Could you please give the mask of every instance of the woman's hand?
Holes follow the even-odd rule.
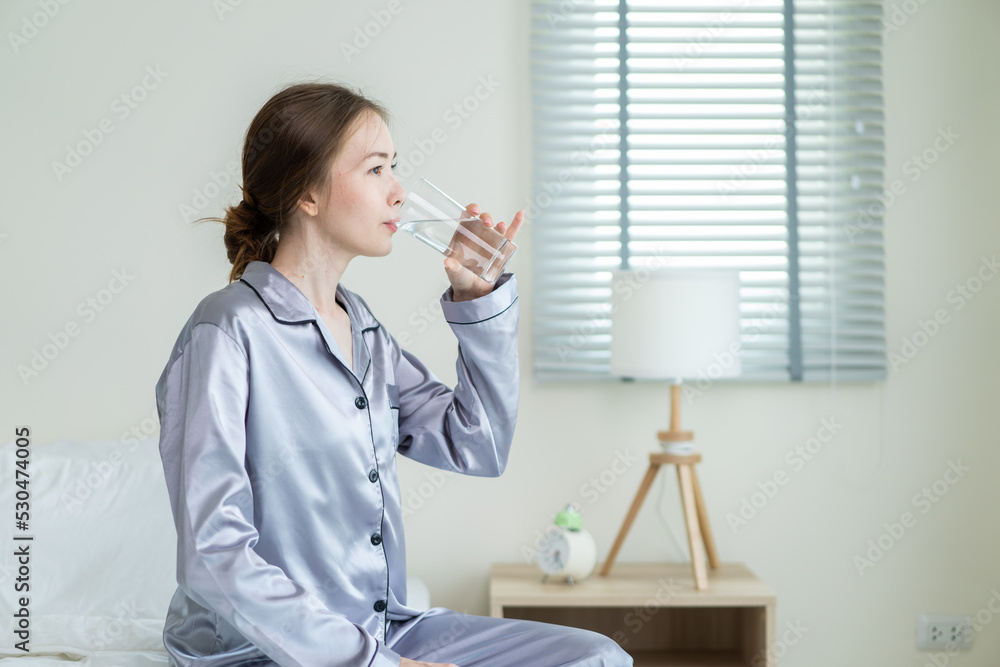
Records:
[[[457,667],[459,666],[449,663],[435,663],[414,661],[406,658],[401,658],[400,667]]]
[[[453,289],[453,301],[457,302],[471,300],[490,293],[494,286],[480,278],[464,267],[455,258],[449,257],[444,260],[445,269]],[[509,225],[502,221],[495,225],[495,230],[505,236],[509,240],[514,240],[524,220],[524,210],[517,212]],[[466,213],[471,216],[479,215],[487,226],[493,226],[493,216],[488,213],[480,213],[480,207],[473,202],[466,207]]]

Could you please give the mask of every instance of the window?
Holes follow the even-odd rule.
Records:
[[[532,14],[532,80],[534,115],[534,192],[531,211],[534,257],[534,367],[537,380],[610,379],[610,310],[612,270],[621,268],[690,267],[738,268],[741,279],[742,381],[868,381],[885,379],[884,262],[882,238],[884,137],[881,73],[882,3],[845,0],[722,0],[711,2],[652,0],[534,0]]]

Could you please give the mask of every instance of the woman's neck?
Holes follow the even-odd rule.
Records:
[[[336,301],[337,287],[350,259],[339,257],[334,250],[326,248],[320,239],[310,239],[295,235],[282,234],[271,265],[299,288],[321,315],[340,312],[341,308]]]

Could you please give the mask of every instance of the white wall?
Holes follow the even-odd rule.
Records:
[[[531,194],[528,2],[398,0],[398,13],[349,63],[342,49],[389,1],[243,3],[220,17],[210,2],[169,3],[71,2],[16,50],[7,37],[0,51],[3,198],[0,202],[0,273],[3,320],[0,353],[0,427],[7,438],[15,425],[31,425],[39,442],[63,437],[110,438],[155,422],[153,388],[179,330],[201,297],[227,284],[228,268],[218,223],[192,225],[181,216],[179,205],[202,203],[201,216],[239,199],[232,183],[203,203],[194,199],[238,153],[248,122],[267,97],[299,77],[322,77],[358,85],[392,109],[395,145],[405,159],[438,126],[448,136],[418,170],[457,195],[507,219]],[[918,612],[977,612],[1000,586],[996,416],[1000,279],[988,281],[960,310],[948,294],[1000,251],[998,176],[1000,93],[996,76],[1000,6],[988,0],[906,0],[886,44],[887,183],[900,178],[907,192],[890,206],[887,218],[887,328],[890,351],[896,352],[941,308],[948,322],[882,385],[717,385],[685,409],[684,420],[703,445],[702,481],[722,559],[747,562],[778,593],[779,627],[795,622],[809,630],[782,658],[783,665],[923,665],[927,657],[913,650],[913,623]],[[401,461],[403,497],[440,485],[408,519],[409,568],[429,582],[437,604],[485,615],[489,563],[516,560],[566,501],[579,501],[604,558],[642,475],[656,430],[667,425],[667,386],[536,384],[531,376],[531,221],[514,264],[521,288],[521,414],[509,468],[499,480],[432,475],[427,468]],[[389,259],[356,261],[344,284],[363,294],[389,330],[412,338],[409,348],[448,381],[454,381],[455,342],[442,318],[429,311],[447,282],[436,258],[410,239],[399,238]],[[676,482],[662,474],[621,553],[620,560],[685,560]],[[791,479],[747,525],[733,531],[725,518],[780,469]],[[880,560],[860,573],[854,559],[906,510],[917,520]],[[51,165],[106,117],[115,129],[61,181]],[[832,414],[844,427],[801,471],[785,461],[787,451],[808,441]],[[24,382],[16,369],[74,322],[80,329],[37,376]],[[971,467],[925,515],[911,498],[943,476],[951,460]],[[977,633],[975,651],[948,664],[993,665],[1000,654],[1000,621]],[[905,164],[949,127],[959,137],[916,182]],[[166,75],[125,118],[112,102],[142,82],[147,66]],[[0,28],[18,33],[40,6],[21,0],[0,4]],[[101,294],[117,269],[133,279],[92,319],[77,304]],[[595,500],[587,485],[626,451],[637,460]],[[445,112],[475,93],[481,77],[500,83],[460,125]]]

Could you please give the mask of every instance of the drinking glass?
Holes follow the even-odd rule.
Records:
[[[422,177],[411,190],[399,211],[400,217],[398,228],[411,234],[416,238],[447,257],[454,257],[460,264],[491,284],[495,282],[517,250],[517,245],[490,226],[485,225],[478,216],[468,216],[464,207]]]

